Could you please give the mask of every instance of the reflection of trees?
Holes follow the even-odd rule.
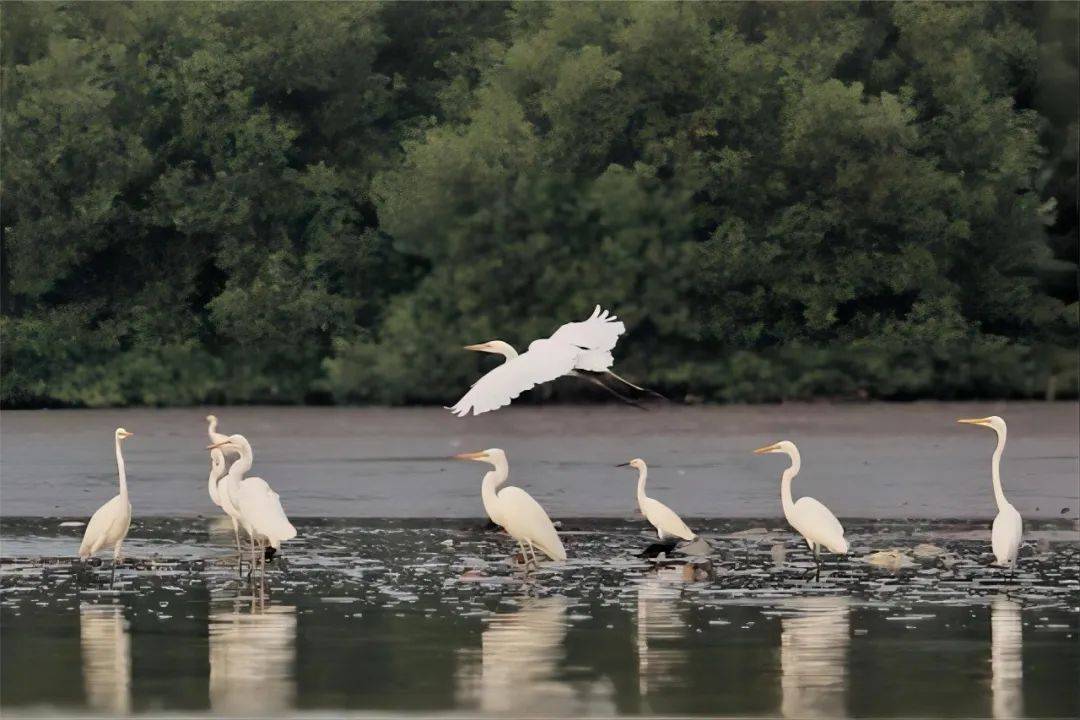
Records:
[[[781,653],[781,666],[782,714],[786,717],[800,718],[821,717],[838,717],[846,715],[847,667],[849,640],[849,600],[845,597],[830,598],[799,598],[783,605],[793,613],[782,617]]]
[[[80,608],[80,639],[83,662],[83,674],[88,706],[94,710],[115,715],[125,715],[131,712],[131,647],[127,621],[121,605],[104,605],[82,604]]]
[[[212,711],[253,716],[294,708],[296,691],[294,673],[297,620],[295,606],[273,606],[242,611],[232,604],[211,610],[209,637],[210,683],[210,702]]]

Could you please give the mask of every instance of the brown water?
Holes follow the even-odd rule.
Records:
[[[2,412],[1,512],[3,516],[88,516],[117,490],[111,431],[121,425],[137,434],[124,445],[135,516],[192,515],[216,511],[207,496],[206,413],[217,413],[221,431],[245,433],[257,453],[254,471],[278,491],[289,514],[298,517],[479,517],[482,465],[448,459],[455,452],[503,447],[510,457],[512,483],[525,487],[556,517],[631,517],[636,511],[633,470],[612,467],[638,455],[650,463],[649,493],[690,517],[779,517],[778,480],[785,458],[753,456],[752,449],[785,438],[798,443],[804,468],[794,484],[794,492],[822,499],[840,518],[992,518],[995,511],[989,468],[995,437],[989,429],[957,425],[956,418],[1000,414],[1009,422],[1009,439],[1002,468],[1007,496],[1025,518],[1077,518],[1080,514],[1078,478],[1078,405],[1074,402],[1052,403],[943,403],[702,407],[656,406],[649,412],[614,406],[512,407],[475,418],[458,419],[439,408],[212,408]]]

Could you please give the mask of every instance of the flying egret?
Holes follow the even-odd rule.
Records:
[[[505,406],[525,391],[565,375],[575,375],[594,382],[627,402],[632,402],[587,373],[606,373],[634,389],[648,392],[613,373],[610,369],[614,362],[611,352],[625,328],[624,324],[597,305],[592,315],[584,321],[565,324],[548,338],[533,340],[526,352],[519,355],[512,346],[501,340],[466,346],[467,350],[504,355],[506,361],[480,378],[472,387],[450,410],[460,418],[471,413],[477,415]]]
[[[991,469],[993,486],[998,512],[992,527],[992,548],[997,564],[1015,570],[1018,554],[1022,541],[1022,518],[1016,508],[1005,499],[1000,476],[1000,461],[1006,444],[1007,428],[1005,421],[1000,416],[990,416],[985,418],[959,419],[960,423],[985,426],[993,429],[997,435],[997,444],[992,459]]]
[[[781,497],[784,514],[790,525],[803,536],[813,552],[817,569],[816,578],[820,578],[820,550],[822,546],[837,554],[847,554],[849,547],[844,535],[843,527],[832,512],[823,504],[815,499],[807,496],[802,497],[796,502],[792,501],[791,486],[792,479],[799,473],[801,465],[800,453],[794,443],[786,440],[754,450],[755,454],[780,453],[787,454],[793,463],[782,473]]]
[[[102,549],[109,546],[113,547],[113,562],[110,580],[110,586],[114,583],[116,565],[120,556],[122,544],[128,532],[132,510],[128,493],[125,465],[121,449],[121,441],[134,435],[121,427],[116,429],[114,434],[115,450],[119,480],[119,494],[100,507],[92,516],[87,525],[79,550],[80,559],[86,560]]]
[[[676,538],[691,542],[696,536],[693,532],[673,510],[658,500],[648,497],[645,493],[645,487],[648,471],[645,461],[639,458],[635,458],[627,463],[622,463],[616,467],[632,467],[638,470],[637,498],[640,510],[646,518],[657,530],[658,539],[662,542],[670,538]]]
[[[239,521],[251,539],[252,555],[252,570],[256,561],[255,548],[257,542],[261,552],[264,541],[272,550],[267,550],[262,559],[264,573],[266,554],[273,558],[273,553],[280,550],[281,543],[296,537],[296,531],[284,512],[279,495],[261,478],[255,477],[243,478],[253,465],[253,452],[250,444],[243,435],[233,434],[225,442],[208,446],[211,450],[217,448],[235,450],[241,457],[231,465],[225,479],[225,490],[229,500],[239,515]]]
[[[493,521],[503,527],[518,543],[526,563],[530,562],[525,545],[532,551],[532,563],[537,564],[535,547],[539,547],[550,559],[562,561],[567,558],[566,552],[554,526],[544,509],[524,490],[512,486],[496,491],[507,479],[509,470],[506,455],[502,449],[493,448],[483,451],[454,455],[455,459],[472,460],[491,464],[494,468],[483,477],[481,495],[485,509]]]
[[[211,468],[208,480],[208,491],[212,501],[225,512],[232,522],[238,554],[238,571],[242,573],[242,552],[239,535],[239,512],[233,505],[229,496],[221,484],[221,480],[226,473],[226,466],[224,454],[220,448],[215,448],[210,451],[211,461]]]

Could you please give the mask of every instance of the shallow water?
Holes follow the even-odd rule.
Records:
[[[795,496],[808,494],[826,503],[840,518],[992,518],[995,512],[989,465],[996,437],[989,429],[958,425],[956,418],[1002,414],[1010,424],[1002,472],[1008,497],[1025,518],[1080,518],[1078,403],[925,403],[901,404],[803,405],[697,407],[657,404],[648,413],[621,406],[512,407],[461,420],[438,408],[209,408],[2,412],[1,513],[7,516],[73,515],[87,517],[117,491],[112,432],[119,425],[137,433],[124,446],[135,516],[215,513],[207,494],[206,413],[213,409],[221,419],[220,431],[245,433],[256,451],[254,471],[278,490],[289,515],[313,517],[472,517],[480,513],[479,488],[484,466],[448,459],[454,453],[502,446],[509,454],[512,482],[529,490],[553,516],[630,518],[636,511],[633,470],[611,467],[640,455],[650,464],[650,492],[684,515],[706,517],[779,517],[778,478],[787,460],[779,456],[754,457],[752,449],[785,438],[798,442],[804,467],[794,484]]]
[[[136,519],[114,590],[108,590],[108,563],[88,566],[70,559],[83,529],[60,518],[4,519],[0,541],[0,695],[5,713],[91,710],[108,714],[167,710],[257,716],[309,711],[417,711],[559,716],[634,714],[682,715],[1075,717],[1080,711],[1075,681],[1080,673],[1080,540],[1073,522],[1031,522],[1015,577],[990,566],[986,523],[934,522],[848,523],[851,558],[828,558],[818,580],[807,548],[778,522],[708,521],[696,527],[711,547],[703,555],[650,561],[635,556],[652,541],[639,524],[599,520],[565,521],[562,529],[570,560],[544,564],[528,577],[508,559],[513,543],[471,521],[298,519],[300,535],[270,567],[265,596],[235,580],[230,529],[219,519]],[[900,557],[908,563],[896,572],[866,561]],[[686,563],[697,563],[702,580],[693,580]]]

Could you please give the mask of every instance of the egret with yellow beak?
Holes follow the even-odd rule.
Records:
[[[820,551],[823,546],[835,554],[847,554],[849,547],[844,535],[843,527],[832,512],[824,504],[813,498],[805,496],[796,501],[792,500],[791,485],[792,479],[797,475],[801,467],[801,458],[798,450],[794,443],[786,440],[754,450],[755,454],[779,453],[789,455],[792,464],[781,475],[781,500],[785,517],[791,526],[804,537],[813,553],[817,567],[816,578],[820,577]]]
[[[493,466],[492,470],[486,473],[482,481],[481,494],[484,507],[492,521],[501,526],[518,542],[527,564],[537,564],[535,548],[537,547],[553,560],[564,561],[567,557],[565,549],[551,520],[540,504],[521,488],[511,486],[497,490],[508,479],[508,462],[503,449],[492,448],[482,451],[455,455],[454,459],[469,460],[487,463]],[[526,553],[526,545],[533,555]]]
[[[1015,570],[1019,550],[1022,543],[1022,518],[1018,511],[1005,499],[1000,474],[1000,461],[1006,444],[1007,428],[1005,421],[999,415],[981,418],[959,419],[959,423],[983,426],[993,429],[997,435],[997,444],[992,458],[991,469],[993,487],[998,513],[993,523],[991,536],[992,548],[997,564]]]

